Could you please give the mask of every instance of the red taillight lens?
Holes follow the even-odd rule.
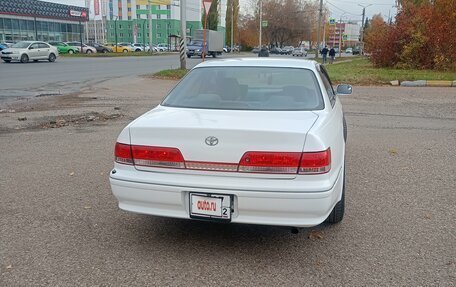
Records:
[[[115,160],[117,163],[126,164],[132,165],[133,163],[132,155],[131,150],[131,146],[126,144],[116,143],[115,148]]]
[[[184,160],[182,155],[179,149],[175,148],[161,147],[147,146],[131,145],[132,153],[135,165],[155,167],[180,168],[185,168]]]
[[[328,148],[327,150],[319,152],[303,152],[299,168],[299,174],[317,174],[326,173],[330,170],[331,166],[331,150]]]
[[[301,157],[301,153],[289,152],[248,152],[243,155],[239,164],[239,171],[242,172],[274,173],[279,173],[290,174],[297,173],[299,162]]]

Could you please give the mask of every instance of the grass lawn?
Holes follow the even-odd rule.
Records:
[[[326,68],[333,83],[345,83],[355,85],[378,85],[389,84],[390,81],[397,80],[401,81],[426,80],[448,80],[452,81],[456,80],[456,71],[417,70],[386,68],[374,68],[367,58],[357,57],[355,58],[342,58],[341,60],[346,62],[330,65],[325,65]],[[348,59],[354,59],[349,62]]]
[[[158,72],[151,75],[144,75],[147,77],[151,77],[155,78],[164,79],[176,80],[180,79],[186,75],[186,73],[190,70],[184,69],[169,69],[167,70],[163,70]]]

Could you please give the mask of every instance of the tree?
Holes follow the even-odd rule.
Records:
[[[366,32],[366,51],[372,54],[371,58],[374,65],[404,68],[427,69],[449,69],[456,70],[456,29],[456,1],[452,0],[404,0],[400,1],[400,8],[394,23],[379,23],[372,20],[369,28]]]
[[[226,15],[226,21],[225,25],[226,29],[226,43],[231,46],[231,26],[232,22],[233,22],[233,28],[234,35],[236,35],[238,30],[239,8],[239,0],[228,0],[227,4]],[[234,41],[235,43],[236,41],[236,37],[233,37]],[[232,14],[233,16],[233,21],[232,20]]]

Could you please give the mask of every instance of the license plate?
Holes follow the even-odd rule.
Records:
[[[228,195],[212,194],[196,193],[190,193],[190,218],[206,219],[226,221],[231,221],[232,196]]]

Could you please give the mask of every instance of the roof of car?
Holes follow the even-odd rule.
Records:
[[[267,58],[263,57],[259,58],[250,57],[248,58],[234,58],[218,60],[214,60],[206,61],[197,65],[195,68],[204,67],[209,67],[242,66],[250,66],[273,67],[280,67],[301,68],[314,69],[317,63],[316,61],[310,60],[295,59],[273,58]]]

